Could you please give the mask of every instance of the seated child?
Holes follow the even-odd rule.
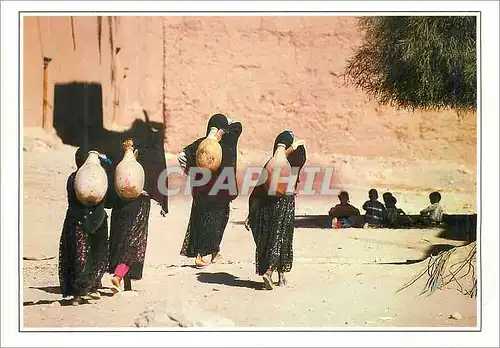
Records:
[[[421,211],[420,210],[420,214],[424,219],[424,223],[427,225],[439,225],[442,220],[443,211],[440,205],[441,196],[439,192],[432,192],[429,196],[429,198],[431,205]]]
[[[396,207],[397,200],[391,193],[387,192],[383,196],[386,209],[386,213],[384,223],[385,226],[389,228],[396,228],[408,224],[408,220],[405,212],[401,209]]]
[[[365,216],[365,220],[369,227],[382,227],[384,219],[386,212],[385,206],[378,201],[378,193],[376,189],[371,189],[369,192],[369,200],[364,203],[363,208],[366,211]]]
[[[340,203],[330,209],[329,216],[333,218],[332,223],[332,228],[344,228],[351,227],[354,221],[353,217],[360,215],[360,211],[349,203],[349,194],[345,191],[341,191],[338,197]]]

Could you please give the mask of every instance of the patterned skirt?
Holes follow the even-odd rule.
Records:
[[[256,262],[256,273],[263,276],[269,269],[283,273],[291,271],[293,260],[293,243],[294,229],[295,207],[295,196],[287,196],[280,197],[267,197],[255,212],[252,217],[251,226],[256,248],[255,260]]]
[[[81,220],[67,215],[64,224],[60,240],[58,270],[60,287],[63,297],[72,296],[83,296],[95,291],[99,288],[102,277],[106,271],[108,264],[108,233],[107,214],[101,223],[94,227],[90,228]]]
[[[228,204],[219,209],[206,209],[202,204],[196,204],[196,200],[194,200],[191,209],[190,219],[180,254],[187,257],[195,257],[199,254],[202,256],[220,252],[220,243],[221,243],[225,229],[229,220],[229,215],[230,209]]]
[[[132,201],[124,201],[120,200],[114,207],[111,215],[110,238],[110,262],[109,273],[113,274],[117,265],[121,264],[125,264],[130,267],[127,277],[131,279],[138,280],[142,278],[147,244],[148,230],[148,224],[151,202],[149,197],[140,195],[140,197]]]

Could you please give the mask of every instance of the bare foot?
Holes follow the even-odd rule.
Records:
[[[205,262],[201,256],[198,256],[195,261],[195,267],[201,269],[207,267],[207,263]]]
[[[111,280],[112,284],[111,291],[115,294],[121,291],[120,285],[121,279],[119,277],[115,276],[113,276]]]

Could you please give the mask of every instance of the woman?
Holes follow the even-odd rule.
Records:
[[[161,167],[166,168],[163,151],[155,151],[157,146],[154,138],[141,137],[137,142],[135,152],[138,162],[143,166],[145,173],[144,191],[134,200],[121,200],[116,193],[111,216],[110,239],[110,263],[109,271],[112,275],[112,289],[114,293],[121,292],[121,280],[124,279],[124,291],[131,291],[131,280],[138,280],[142,279],[148,234],[148,225],[151,203],[150,192],[154,192],[157,182]],[[167,196],[157,196],[162,209],[161,213],[164,217],[167,212]],[[130,139],[123,144],[131,144]],[[163,161],[159,157],[159,156],[163,157]]]
[[[284,274],[291,271],[293,260],[293,244],[295,209],[295,193],[282,196],[275,196],[269,195],[265,183],[255,187],[249,199],[249,214],[245,224],[246,229],[251,229],[256,246],[256,273],[263,277],[265,288],[269,290],[273,290],[272,273],[277,270],[279,278],[279,287],[287,284]],[[284,131],[275,139],[273,154],[277,151],[278,144],[284,144],[286,148],[287,158],[292,168],[297,173],[297,179],[306,160],[306,153],[303,141],[296,141],[292,131]],[[295,189],[299,183],[296,179]]]
[[[189,223],[180,254],[187,257],[195,258],[195,267],[204,268],[209,264],[202,258],[211,254],[211,263],[215,263],[220,260],[220,244],[229,219],[230,204],[238,195],[237,185],[232,190],[219,190],[216,195],[208,195],[214,183],[225,168],[229,168],[236,179],[237,155],[237,144],[242,131],[242,126],[240,122],[235,122],[221,114],[215,114],[210,119],[207,126],[207,136],[213,126],[219,130],[218,136],[222,151],[222,161],[218,170],[212,176],[208,184],[193,189],[192,194],[193,200]],[[183,149],[178,158],[179,162],[185,173],[189,175],[189,169],[196,166],[196,152],[200,143],[204,138],[200,138]]]
[[[88,296],[97,300],[100,296],[97,290],[101,284],[101,280],[108,266],[108,217],[104,209],[105,198],[97,206],[87,207],[78,201],[74,188],[74,183],[77,171],[68,176],[67,187],[68,207],[60,240],[59,255],[59,277],[60,287],[63,298],[73,296],[75,305],[79,303],[82,296]],[[82,147],[75,152],[75,160],[78,170],[86,161],[88,154]]]

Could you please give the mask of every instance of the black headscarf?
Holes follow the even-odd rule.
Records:
[[[240,122],[233,122],[222,114],[215,114],[208,120],[206,135],[208,135],[212,127],[225,131],[219,143],[223,151],[222,162],[217,172],[220,174],[225,167],[229,167],[233,168],[235,177],[237,168],[237,144],[242,131],[242,126]],[[217,177],[217,173],[214,173],[212,180],[205,186],[196,190],[197,194],[198,200],[202,200],[207,202],[207,206],[215,207],[226,204],[235,199],[237,195],[232,195],[222,189],[217,196],[206,196],[211,188]],[[196,153],[199,145],[205,137],[199,139],[184,148],[184,152],[186,156],[186,160],[187,168],[196,166]]]
[[[292,168],[299,168],[299,174],[306,161],[306,152],[304,146],[300,145],[292,154],[290,154],[287,158]],[[275,140],[273,150],[273,155],[277,149],[279,143],[284,144],[287,150],[291,146],[295,139],[295,136],[292,130],[285,130],[278,135]]]
[[[79,147],[75,153],[75,161],[77,168],[79,168],[84,164],[88,157],[88,152],[90,151],[86,151],[83,147]]]
[[[150,198],[157,202],[161,207],[161,215],[164,216],[168,213],[168,196],[161,193],[158,188],[158,181],[163,171],[167,168],[163,144],[163,131],[154,132],[149,126],[145,130],[145,134],[141,137],[137,137],[133,139],[135,149],[137,149],[138,153],[137,161],[143,166],[145,173],[145,179],[144,188],[149,194]],[[164,179],[167,180],[161,185],[168,185],[168,179]]]
[[[306,161],[306,152],[304,146],[301,145],[291,154],[287,158],[291,166],[293,171],[297,171],[297,180],[294,187],[297,188],[299,181],[300,172]],[[249,213],[250,217],[256,210],[256,208],[260,203],[258,202],[262,199],[275,199],[277,198],[269,195],[264,183],[261,184],[253,188],[251,195],[249,197]],[[293,143],[295,139],[294,133],[290,130],[285,130],[279,134],[275,139],[273,149],[273,156],[278,147],[278,144],[283,144],[287,150]],[[263,166],[266,167],[269,161]],[[251,222],[253,219],[251,216]]]
[[[292,144],[295,138],[295,137],[292,131],[286,130],[285,130],[278,135],[275,140],[273,148],[273,155],[278,148],[278,144],[284,144],[287,150]]]
[[[223,129],[225,132],[229,125],[229,121],[227,117],[225,115],[221,114],[214,114],[209,120],[207,124],[207,128],[206,135],[207,137],[210,132],[211,127],[215,127],[218,129]]]

